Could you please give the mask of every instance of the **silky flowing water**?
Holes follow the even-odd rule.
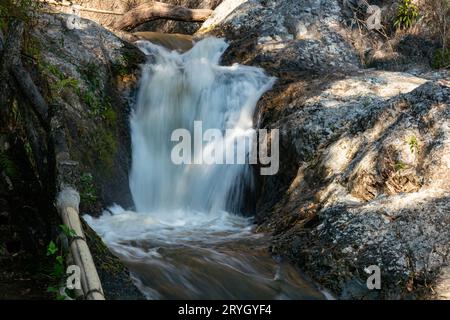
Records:
[[[149,58],[143,69],[137,104],[130,120],[132,143],[132,166],[130,176],[130,188],[135,206],[130,211],[115,205],[107,210],[97,219],[86,217],[87,222],[99,233],[107,244],[130,268],[134,281],[148,299],[320,299],[324,296],[310,283],[304,279],[295,267],[271,256],[268,250],[269,239],[265,235],[254,232],[251,218],[244,217],[244,193],[253,187],[252,171],[248,164],[204,164],[195,160],[216,149],[218,142],[225,151],[235,148],[235,138],[248,138],[253,126],[252,120],[256,104],[262,94],[271,88],[275,80],[258,68],[239,65],[220,66],[219,61],[227,46],[223,39],[207,38],[198,42],[187,52],[172,51],[147,41],[137,41],[138,46]],[[202,121],[203,129],[236,130],[232,139],[206,141],[201,149],[192,149],[193,164],[175,165],[171,157],[172,151],[177,142],[171,141],[172,131],[182,128],[194,133],[194,121]]]

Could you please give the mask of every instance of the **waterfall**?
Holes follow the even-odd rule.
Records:
[[[269,241],[265,235],[253,232],[251,219],[235,213],[241,213],[244,192],[253,183],[249,163],[237,164],[197,161],[222,149],[226,156],[232,154],[238,158],[239,139],[251,144],[254,110],[260,96],[273,85],[274,80],[258,68],[239,65],[219,66],[219,60],[228,46],[222,39],[206,38],[184,53],[168,50],[146,41],[138,41],[138,45],[149,58],[143,69],[137,103],[130,120],[132,143],[132,165],[129,182],[135,206],[134,211],[126,210],[117,205],[112,206],[99,218],[84,216],[86,220],[108,245],[127,265],[138,288],[150,299],[316,299],[322,296],[297,274],[294,267],[272,258],[267,247]],[[204,142],[199,145],[195,141],[182,153],[190,154],[192,162],[178,164],[173,158],[173,150],[181,142],[173,138],[173,133],[181,128],[192,137],[201,130]],[[222,133],[232,132],[222,139],[206,137],[209,129]],[[243,148],[244,159],[251,150]],[[218,159],[225,155],[219,153]]]
[[[222,211],[238,212],[241,206],[245,187],[251,183],[251,171],[248,164],[188,164],[176,165],[171,160],[171,152],[175,144],[171,139],[172,131],[181,128],[187,129],[194,137],[194,121],[201,121],[203,133],[209,129],[218,129],[223,132],[230,128],[239,134],[231,139],[218,142],[214,140],[204,143],[200,151],[193,150],[193,159],[203,156],[209,150],[236,148],[235,143],[239,138],[248,137],[248,132],[253,126],[252,119],[256,104],[263,93],[271,87],[274,79],[269,77],[259,68],[237,65],[227,67],[219,65],[219,59],[228,46],[223,39],[207,38],[200,41],[188,52],[169,51],[148,41],[139,41],[138,45],[144,53],[153,58],[153,62],[145,66],[139,92],[137,105],[131,118],[132,142],[132,167],[130,177],[130,187],[137,212],[169,212],[175,209],[188,210],[213,214]],[[227,144],[223,146],[213,145],[218,143]]]
[[[148,57],[148,61],[143,67],[137,102],[130,119],[132,147],[132,163],[129,184],[134,203],[134,211],[128,211],[117,205],[113,205],[98,219],[86,218],[89,224],[112,246],[123,240],[157,238],[164,241],[168,238],[184,241],[194,235],[198,237],[216,232],[248,232],[249,220],[241,216],[245,191],[252,188],[252,171],[249,164],[207,164],[196,161],[214,150],[234,151],[237,158],[236,145],[240,139],[248,142],[247,147],[251,144],[254,111],[258,100],[274,84],[274,78],[266,75],[262,69],[243,65],[220,66],[219,62],[228,45],[223,39],[205,38],[195,44],[191,50],[182,53],[142,40],[135,43]],[[201,148],[196,148],[193,141],[191,152],[193,163],[175,164],[171,157],[173,149],[178,143],[172,139],[173,130],[182,129],[195,136],[196,124],[201,124],[202,133],[212,128],[225,133],[231,130],[233,134],[222,139],[206,139]],[[245,157],[251,151],[247,148]]]

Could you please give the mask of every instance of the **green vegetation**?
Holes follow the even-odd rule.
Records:
[[[114,172],[114,161],[118,148],[118,143],[115,134],[115,130],[104,126],[97,126],[90,128],[82,128],[84,131],[82,144],[86,146],[87,152],[79,154],[80,160],[88,168],[96,170],[100,175],[111,174]]]
[[[89,87],[88,89],[81,93],[80,92],[81,97],[85,103],[89,106],[89,115],[96,119],[100,118],[101,120],[105,120],[108,125],[114,125],[116,120],[116,115],[108,99],[104,97],[99,96],[95,93],[95,89],[93,87]]]
[[[73,290],[66,288],[65,291],[65,295],[61,294],[59,288],[65,285],[66,272],[65,271],[66,266],[65,262],[67,255],[67,248],[64,248],[62,244],[59,248],[54,241],[50,241],[47,247],[46,255],[53,258],[54,260],[52,268],[50,275],[52,279],[52,285],[48,286],[47,292],[55,294],[55,300],[64,300],[66,296],[73,297]],[[66,225],[59,225],[63,236],[69,240],[76,235],[75,231]]]
[[[66,225],[62,224],[63,225],[59,225],[59,226],[66,237],[71,238],[75,236],[76,236],[76,234],[75,230],[72,229]]]
[[[4,255],[7,253],[6,246],[5,248],[4,244],[0,243],[0,256]]]
[[[450,67],[450,50],[442,48],[436,50],[433,56],[432,63],[432,67],[436,69],[445,68],[446,68]]]
[[[2,0],[0,3],[0,30],[5,31],[9,22],[13,19],[15,19],[23,21],[27,24],[31,22],[34,15],[36,11],[42,7],[42,3],[38,1],[34,0]]]
[[[59,70],[58,66],[46,62],[42,62],[40,65],[42,68],[44,72],[48,72],[53,75],[59,79],[63,79],[65,78],[65,74]]]
[[[83,163],[90,164],[90,168],[94,167],[97,160],[102,163],[101,169],[110,170],[114,164],[113,159],[117,149],[117,145],[116,138],[114,134],[117,115],[112,106],[108,94],[108,90],[103,87],[102,80],[98,73],[98,68],[95,64],[91,63],[86,66],[77,68],[82,78],[80,81],[76,79],[67,77],[58,67],[50,63],[44,62],[41,67],[43,71],[57,79],[50,87],[53,94],[57,96],[66,89],[70,89],[75,92],[79,97],[81,102],[87,106],[87,114],[91,120],[96,122],[94,126],[86,125],[80,125],[79,130],[80,134],[83,138],[84,143],[92,152],[84,153],[80,156],[84,158]],[[94,204],[97,199],[95,187],[92,183],[92,177],[88,174],[84,174],[81,180],[81,194],[82,202],[87,205]],[[103,121],[103,125],[97,125],[99,121]]]
[[[8,26],[11,21],[18,20],[25,23],[23,42],[23,49],[24,57],[40,60],[40,51],[41,53],[40,43],[29,32],[35,23],[36,23],[35,18],[40,10],[43,6],[43,2],[35,0],[2,0],[0,3],[0,29],[6,37],[8,33]]]
[[[40,70],[42,73],[50,76],[51,75],[56,79],[50,86],[51,91],[53,97],[57,97],[67,89],[72,89],[78,92],[79,83],[77,79],[71,77],[67,77],[66,74],[61,71],[57,66],[47,62],[40,62],[38,65]]]
[[[94,136],[93,141],[94,148],[98,154],[98,158],[108,171],[113,169],[114,163],[114,156],[117,150],[117,142],[114,134],[106,129],[98,127],[94,132]]]
[[[117,148],[117,144],[116,139],[111,129],[116,123],[116,113],[112,106],[109,98],[106,94],[107,90],[101,89],[101,80],[98,76],[97,67],[93,64],[89,64],[85,69],[79,70],[83,75],[88,85],[87,89],[79,93],[81,98],[89,107],[89,114],[91,118],[105,121],[107,126],[95,126],[89,134],[89,140],[85,141],[96,154],[86,154],[91,159],[86,159],[87,163],[97,158],[104,166],[102,169],[110,170],[113,166],[113,155],[115,155]],[[92,204],[97,200],[88,195],[95,195],[95,192],[90,192],[88,187],[84,202],[85,204]],[[84,178],[86,184],[88,181],[88,177]],[[100,91],[102,93],[96,93]]]
[[[116,121],[116,114],[112,107],[109,99],[106,95],[104,91],[101,87],[101,80],[98,76],[97,68],[94,63],[90,63],[84,68],[79,71],[84,77],[87,82],[88,86],[84,91],[79,90],[78,93],[80,97],[89,107],[89,115],[96,119],[100,119],[106,121],[106,125],[113,126]],[[100,91],[101,93],[96,93]]]
[[[406,139],[407,144],[408,143],[411,153],[418,153],[419,149],[419,146],[417,137],[414,134]]]
[[[12,160],[10,158],[5,152],[0,151],[0,171],[2,171],[10,178],[14,178],[18,176],[18,171],[16,166]]]
[[[450,67],[450,49],[448,45],[450,42],[450,0],[428,0],[422,2],[421,9],[424,13],[424,25],[425,23],[431,37],[439,39],[440,45],[440,49],[435,51],[431,64],[433,68],[446,68]]]
[[[129,66],[125,57],[126,56],[120,56],[118,60],[113,66],[113,70],[114,74],[122,76],[126,75],[130,73]]]
[[[406,164],[400,161],[398,162],[396,162],[394,166],[395,166],[395,170],[397,171],[401,171],[405,169],[406,169]]]
[[[42,60],[41,53],[42,51],[41,44],[37,38],[31,34],[27,33],[25,33],[24,39],[23,50],[25,54],[24,57],[27,58],[31,58],[38,62]]]
[[[122,55],[117,59],[113,65],[113,72],[115,75],[124,76],[132,74],[133,70],[137,64],[143,62],[142,57],[138,55],[136,49],[125,46],[122,50]]]
[[[57,80],[49,86],[54,96],[59,96],[65,89],[72,89],[89,108],[89,115],[94,119],[100,119],[106,121],[106,125],[113,126],[116,121],[116,114],[111,105],[109,98],[103,93],[96,93],[102,91],[101,82],[97,74],[97,70],[95,64],[90,64],[85,68],[78,70],[84,77],[87,83],[87,88],[82,90],[79,80],[72,77],[68,77],[57,66],[47,62],[42,62],[38,64],[42,72],[51,75],[57,79]]]
[[[397,14],[395,19],[394,26],[395,27],[399,29],[406,29],[410,28],[417,19],[419,16],[419,10],[417,6],[411,1],[413,0],[402,0],[400,6],[398,7]]]
[[[77,89],[78,85],[78,80],[73,78],[68,78],[64,79],[61,79],[52,85],[52,91],[56,92],[56,94],[60,94],[65,90],[63,89],[70,88]]]
[[[96,189],[93,182],[93,178],[91,174],[89,173],[83,173],[80,177],[80,197],[82,202],[88,205],[90,205],[96,202],[97,198],[96,191]]]
[[[87,89],[81,89],[79,81],[76,79],[71,77],[67,77],[57,66],[47,62],[43,62],[39,64],[42,72],[53,76],[58,79],[50,86],[50,88],[54,96],[59,96],[65,89],[71,89],[76,92],[81,99],[89,108],[89,114],[92,118],[106,121],[106,125],[113,126],[116,121],[116,114],[113,109],[109,100],[104,94],[96,94],[101,89],[100,80],[96,74],[96,68],[94,64],[89,64],[84,70],[79,70],[85,77],[87,84]]]

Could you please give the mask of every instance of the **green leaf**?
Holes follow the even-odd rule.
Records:
[[[0,151],[0,171],[2,171],[3,170],[6,175],[11,178],[14,178],[18,176],[18,170],[15,164],[14,163],[6,153]]]
[[[419,10],[417,6],[413,3],[411,1],[403,0],[397,10],[397,14],[394,23],[394,27],[401,29],[406,28],[410,28],[413,24],[418,18],[419,14]]]
[[[47,256],[49,256],[55,254],[57,251],[58,250],[56,244],[52,241],[51,240],[47,248]]]
[[[62,264],[56,263],[54,266],[54,271],[53,269],[52,275],[57,278],[59,278],[63,276],[64,274],[64,266]]]
[[[62,265],[63,263],[63,257],[61,256],[57,256],[56,259],[57,262]]]
[[[77,236],[76,235],[76,234],[75,230],[74,230],[68,226],[64,224],[60,225],[59,226],[64,234],[69,238]]]

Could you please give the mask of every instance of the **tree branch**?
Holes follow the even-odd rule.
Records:
[[[48,127],[47,118],[48,120],[48,106],[45,100],[40,93],[38,89],[34,83],[30,75],[24,68],[20,62],[15,64],[11,65],[10,70],[14,77],[21,91],[27,98],[31,104],[38,118],[42,125],[46,128]]]
[[[169,19],[178,21],[195,22],[203,22],[211,15],[213,11],[208,9],[189,9],[184,7],[158,2],[152,2],[137,6],[137,7],[127,12],[114,24],[114,28],[121,30],[130,30],[146,22],[158,19]]]

